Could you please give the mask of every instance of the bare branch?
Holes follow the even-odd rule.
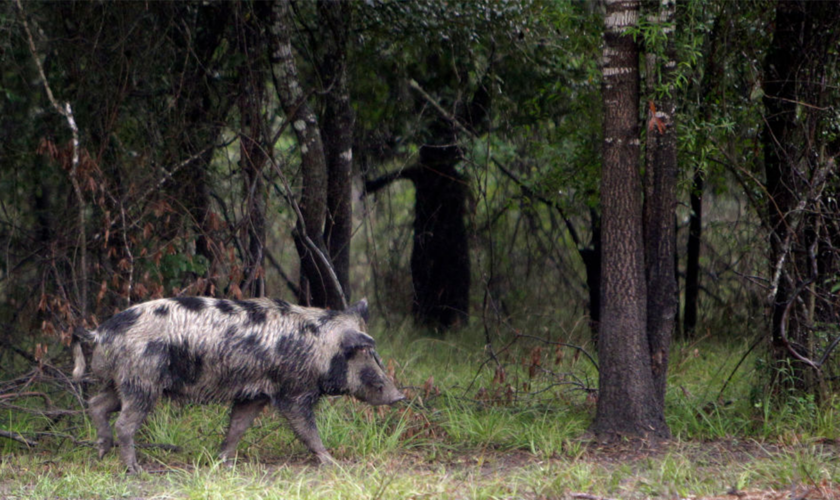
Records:
[[[458,130],[463,132],[472,138],[476,138],[476,134],[463,125],[458,119],[446,110],[431,96],[423,90],[417,82],[413,79],[409,81],[409,86],[416,91],[430,103],[441,115],[455,126]]]
[[[37,446],[37,442],[25,438],[21,434],[10,431],[0,430],[0,437],[2,437],[19,442],[29,447],[33,447]]]

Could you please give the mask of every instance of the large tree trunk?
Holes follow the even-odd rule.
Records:
[[[414,233],[411,266],[414,293],[413,312],[418,323],[438,329],[446,329],[467,323],[468,315],[470,276],[470,264],[466,229],[464,222],[467,188],[466,183],[454,167],[460,159],[460,151],[456,146],[438,147],[428,146],[421,147],[419,164],[407,169],[391,173],[365,183],[365,193],[373,194],[398,179],[410,179],[415,187]]]
[[[603,52],[604,152],[601,187],[603,244],[601,320],[598,347],[600,364],[598,409],[591,429],[604,439],[622,436],[667,437],[669,433],[662,406],[657,399],[651,368],[650,348],[647,337],[645,269],[644,265],[643,222],[639,160],[640,155],[638,117],[639,90],[638,49],[627,29],[637,25],[639,12],[639,1],[615,1],[607,4]]]
[[[644,215],[645,263],[647,286],[647,334],[650,347],[651,366],[658,407],[664,407],[670,344],[674,333],[679,302],[674,261],[676,247],[674,218],[676,206],[677,160],[674,89],[673,84],[676,54],[673,30],[675,11],[674,0],[662,0],[661,5],[650,14],[655,23],[662,23],[667,38],[662,56],[647,53],[647,88],[653,104],[649,108],[650,115],[646,135],[646,162]],[[658,85],[667,85],[668,89],[656,98]]]
[[[346,306],[340,283],[334,282],[332,264],[324,241],[323,232],[327,211],[328,176],[323,144],[315,115],[302,90],[291,46],[289,27],[289,0],[276,0],[272,6],[270,31],[272,36],[272,49],[271,58],[275,87],[283,109],[295,132],[300,149],[302,178],[303,185],[299,205],[301,214],[294,235],[296,247],[301,260],[301,303],[340,310]]]
[[[324,230],[326,244],[338,278],[347,300],[350,300],[349,274],[352,227],[351,181],[353,160],[352,146],[353,142],[354,117],[347,79],[347,45],[351,20],[352,8],[349,1],[319,0],[318,4],[319,24],[324,33],[325,40],[320,68],[326,93],[324,97],[324,112],[322,128],[328,175],[327,200],[327,214]]]
[[[464,221],[467,190],[466,182],[454,167],[461,159],[460,149],[454,146],[437,146],[425,145],[420,148],[420,166],[412,177],[416,189],[414,231],[414,243],[411,259],[411,266],[415,297],[413,311],[418,322],[432,327],[446,329],[467,324],[468,319],[470,276],[470,262],[467,235]]]

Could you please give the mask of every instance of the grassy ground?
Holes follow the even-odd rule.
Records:
[[[271,499],[324,498],[708,498],[752,491],[761,498],[840,498],[840,465],[837,450],[840,401],[819,408],[806,398],[786,408],[773,408],[756,385],[757,354],[750,354],[719,399],[719,391],[749,346],[710,340],[675,347],[672,358],[667,417],[675,439],[666,444],[631,443],[603,446],[586,439],[585,432],[595,408],[591,389],[597,385],[597,373],[584,354],[524,338],[509,347],[502,341],[493,347],[498,365],[483,348],[483,332],[475,331],[452,339],[412,340],[411,332],[377,336],[383,358],[412,398],[412,404],[377,410],[345,398],[325,400],[317,411],[322,438],[340,464],[333,467],[316,467],[279,417],[270,411],[260,417],[242,442],[237,463],[221,464],[214,457],[226,425],[226,408],[161,403],[138,435],[138,442],[178,446],[177,451],[153,447],[138,451],[146,474],[126,476],[115,452],[98,462],[89,421],[78,414],[52,421],[8,408],[0,415],[0,428],[26,434],[41,431],[39,444],[31,449],[8,439],[0,439],[0,498],[260,498]]]

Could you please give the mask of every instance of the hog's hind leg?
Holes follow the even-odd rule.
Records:
[[[256,417],[269,401],[267,397],[255,398],[257,399],[235,401],[231,409],[230,416],[230,422],[226,436],[221,445],[220,458],[226,460],[233,457],[236,453],[236,449],[239,442],[246,431],[251,425]]]
[[[154,390],[143,389],[133,384],[130,388],[121,386],[122,400],[122,408],[119,416],[115,424],[118,443],[120,448],[120,455],[130,474],[141,472],[136,457],[134,436],[145,418],[152,409],[159,395]]]
[[[102,459],[113,446],[113,435],[112,430],[109,424],[109,418],[112,413],[120,409],[121,402],[112,384],[107,387],[107,388],[92,398],[89,403],[89,414],[95,426],[97,434],[97,445],[99,458]]]

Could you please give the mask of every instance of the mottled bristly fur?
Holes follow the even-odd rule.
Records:
[[[97,428],[100,458],[113,446],[109,415],[119,410],[116,428],[122,457],[131,473],[139,469],[134,450],[133,437],[146,415],[161,396],[194,402],[232,402],[231,421],[221,452],[223,459],[232,456],[242,435],[262,408],[269,402],[285,416],[296,434],[323,463],[332,460],[321,442],[314,420],[314,406],[321,396],[348,394],[371,404],[391,404],[404,398],[384,371],[372,338],[366,334],[367,304],[365,300],[341,312],[295,306],[281,300],[257,299],[236,301],[196,297],[157,300],[137,305],[117,314],[92,332],[78,332],[74,335],[75,377],[82,377],[84,370],[84,358],[77,342],[91,336],[96,345],[91,361],[92,373],[103,383],[103,390],[90,400],[89,413]]]

